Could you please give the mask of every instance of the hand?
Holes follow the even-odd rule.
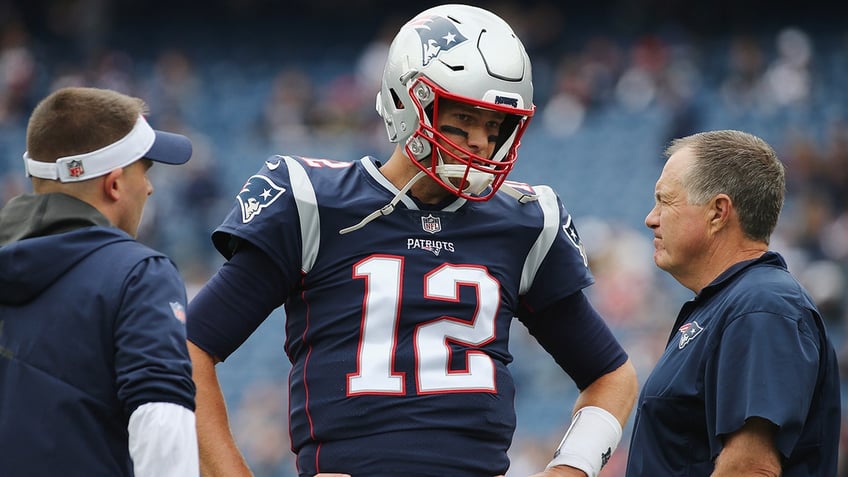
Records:
[[[587,474],[581,470],[569,466],[560,465],[546,469],[529,477],[587,477]]]
[[[318,474],[315,474],[314,477],[352,477],[348,474],[330,473],[322,473]],[[499,475],[495,477],[506,477],[503,475]],[[546,474],[537,474],[540,476],[544,476]],[[555,474],[554,477],[558,477]]]

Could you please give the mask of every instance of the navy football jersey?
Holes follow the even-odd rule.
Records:
[[[506,454],[515,428],[514,385],[507,367],[512,359],[507,345],[510,325],[520,309],[541,310],[593,283],[575,226],[557,195],[547,186],[510,185],[538,194],[538,200],[523,204],[503,193],[483,203],[458,199],[430,209],[404,194],[394,210],[349,233],[339,232],[387,205],[399,192],[381,173],[371,157],[353,163],[275,155],[245,183],[230,214],[212,236],[217,248],[228,258],[239,241],[248,241],[266,253],[274,267],[285,275],[286,351],[293,367],[290,376],[290,430],[301,476],[319,471],[355,473],[365,468],[372,477],[383,471],[388,475],[496,475],[509,467]],[[203,348],[224,359],[254,330],[253,326],[242,335],[217,343],[200,335],[189,337]],[[421,468],[438,469],[436,474],[422,474]]]

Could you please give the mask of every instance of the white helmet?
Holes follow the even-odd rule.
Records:
[[[533,90],[529,58],[521,42],[506,22],[494,14],[481,8],[464,5],[442,5],[424,11],[403,26],[391,44],[376,107],[383,119],[391,142],[404,144],[406,153],[418,167],[449,191],[463,198],[479,201],[491,199],[515,164],[519,141],[535,109],[532,100]],[[440,99],[447,99],[506,114],[491,158],[483,157],[458,147],[443,135],[434,124],[433,111]],[[461,152],[453,154],[438,143],[438,138]],[[444,156],[452,157],[454,164],[444,164]],[[427,165],[420,162],[428,158],[432,159]],[[459,187],[452,182],[451,178],[458,179]]]

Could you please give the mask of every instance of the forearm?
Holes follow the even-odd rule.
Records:
[[[731,434],[725,439],[724,446],[716,460],[716,465],[711,477],[778,477],[782,474],[780,454],[774,444],[774,438],[777,428],[774,424],[760,418],[749,418],[741,429]]]
[[[201,475],[205,477],[228,477],[253,476],[237,445],[230,429],[225,401],[217,377],[214,358],[189,341],[188,347],[193,367],[193,378],[197,389],[196,410],[197,434]]]
[[[575,403],[575,412],[570,426],[546,470],[534,477],[595,477],[608,460],[620,441],[623,428],[635,402],[638,385],[634,369],[629,360],[617,369],[597,379],[582,392]]]
[[[530,477],[587,477],[587,474],[581,470],[572,467],[564,466],[557,466],[555,467],[551,467],[546,469],[542,472],[533,475]]]
[[[601,377],[581,392],[575,403],[574,412],[586,406],[595,406],[603,409],[615,416],[622,428],[625,426],[632,410],[638,394],[638,382],[635,369],[629,359],[617,369]]]

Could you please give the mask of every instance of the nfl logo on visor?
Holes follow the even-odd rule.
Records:
[[[83,165],[82,161],[78,160],[74,160],[67,163],[68,172],[71,177],[79,177],[83,175],[85,171]]]
[[[429,233],[434,234],[441,231],[441,225],[439,217],[435,217],[431,214],[421,218],[423,230]]]

